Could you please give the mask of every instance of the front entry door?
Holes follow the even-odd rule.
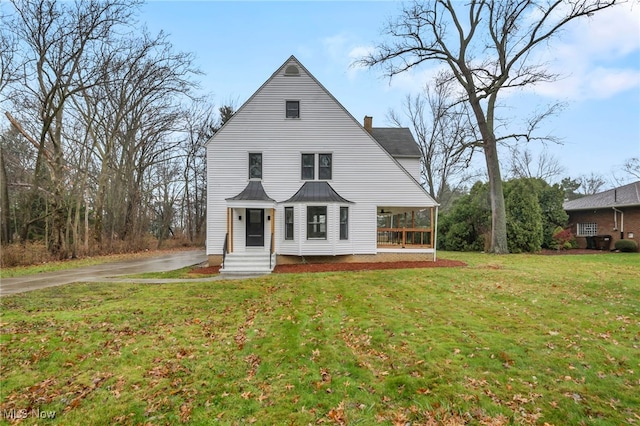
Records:
[[[246,246],[250,246],[254,247],[259,246],[264,247],[264,209],[246,209]]]

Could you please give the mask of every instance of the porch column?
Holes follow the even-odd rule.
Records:
[[[270,242],[270,254],[272,254],[273,253],[274,241],[275,218],[275,208],[271,208],[271,222],[270,227],[271,231]]]
[[[432,206],[430,209],[430,223],[431,233],[430,244],[432,248],[435,248],[435,240],[434,242],[435,236],[434,216],[434,209]]]
[[[233,209],[231,208],[227,208],[227,237],[228,239],[227,244],[227,248],[229,253],[233,252]]]
[[[227,207],[226,212],[226,233],[225,237],[227,240],[226,242],[227,246],[227,250],[229,250],[229,238],[228,238],[230,231],[230,208]]]

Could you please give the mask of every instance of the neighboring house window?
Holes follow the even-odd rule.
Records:
[[[332,180],[332,154],[319,154],[319,180]]]
[[[262,179],[262,153],[249,153],[249,179]]]
[[[286,101],[286,118],[299,118],[300,114],[299,101]]]
[[[294,214],[293,207],[285,207],[284,211],[285,213],[285,240],[294,240]]]
[[[597,223],[578,223],[577,226],[577,236],[596,236],[597,234]]]
[[[326,232],[327,206],[307,206],[307,239],[326,239]]]
[[[340,207],[340,240],[348,240],[348,224],[349,208],[347,207]]]
[[[315,176],[315,154],[302,154],[302,161],[301,180],[313,180]]]

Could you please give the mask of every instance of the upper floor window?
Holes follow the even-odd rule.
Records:
[[[315,154],[302,154],[302,158],[301,179],[304,180],[313,180],[315,177]]]
[[[331,180],[332,176],[332,154],[319,154],[319,180]]]
[[[316,179],[321,180],[332,180],[332,154],[328,153],[322,154],[313,154],[303,153],[301,159],[301,180],[312,180]],[[317,163],[318,173],[316,177],[316,157],[317,159]]]
[[[300,118],[300,102],[298,101],[286,101],[286,118]]]
[[[262,153],[249,153],[249,179],[262,179]]]

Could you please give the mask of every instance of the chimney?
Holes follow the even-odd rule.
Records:
[[[364,119],[364,127],[367,132],[371,133],[372,129],[372,117],[370,116],[365,116]]]

